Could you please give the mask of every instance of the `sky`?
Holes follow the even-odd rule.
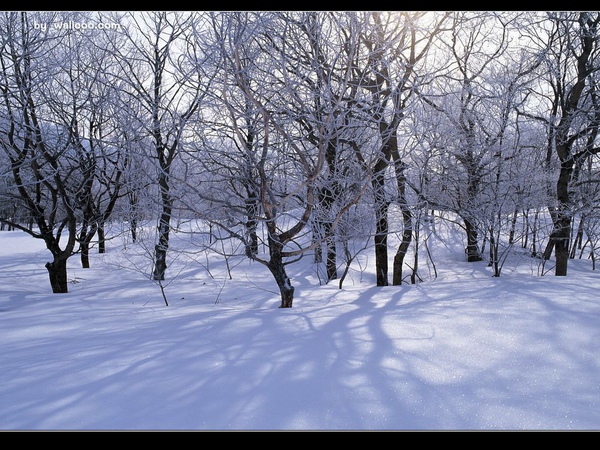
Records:
[[[160,286],[148,279],[143,246],[131,243],[125,235],[108,242],[106,254],[91,253],[91,268],[83,270],[76,255],[69,260],[69,294],[52,294],[44,265],[50,256],[43,243],[20,231],[0,231],[0,430],[95,430],[118,431],[159,430],[227,431],[242,430],[285,431],[399,431],[600,430],[600,274],[587,259],[570,260],[568,277],[553,277],[549,260],[541,277],[540,261],[516,250],[503,266],[502,276],[494,278],[486,262],[466,263],[459,238],[430,243],[438,277],[431,277],[433,266],[422,263],[425,282],[376,288],[372,248],[360,253],[341,289],[337,283],[322,284],[310,256],[287,268],[295,289],[294,307],[282,309],[275,282],[265,267],[241,257],[226,261],[213,255],[173,256],[164,286],[169,305],[165,305]],[[190,235],[173,236],[172,248],[190,248]]]

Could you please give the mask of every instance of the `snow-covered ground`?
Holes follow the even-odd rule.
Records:
[[[500,278],[493,278],[486,262],[466,263],[460,246],[439,246],[433,254],[438,277],[415,285],[375,287],[372,248],[364,251],[339,290],[337,283],[322,286],[309,257],[287,268],[296,290],[293,309],[280,309],[276,284],[265,267],[240,257],[228,260],[231,280],[223,258],[200,255],[193,260],[182,254],[172,262],[165,289],[170,306],[165,305],[159,285],[144,277],[143,250],[121,238],[109,242],[106,254],[91,253],[91,269],[81,269],[77,255],[69,259],[69,294],[52,294],[44,265],[50,256],[43,243],[19,231],[0,231],[0,430],[501,430],[600,429],[600,270],[592,271],[589,259],[571,260],[568,277],[540,276],[539,262],[524,255],[508,258]],[[191,248],[188,234],[172,240],[174,247]]]

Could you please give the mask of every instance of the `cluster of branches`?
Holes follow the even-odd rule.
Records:
[[[219,239],[239,239],[244,255],[268,268],[281,293],[281,307],[292,307],[295,292],[285,267],[310,252],[324,271],[324,281],[343,280],[362,243],[374,238],[377,286],[389,285],[388,253],[395,242],[391,278],[394,285],[420,280],[419,248],[426,247],[433,217],[457,221],[464,230],[466,261],[481,261],[489,245],[489,263],[498,277],[508,250],[518,241],[518,221],[522,222],[521,245],[545,260],[556,257],[555,275],[566,275],[568,260],[586,244],[593,258],[600,231],[597,134],[600,111],[596,89],[598,58],[598,12],[272,12],[5,12],[0,18],[0,159],[0,223],[42,239],[53,256],[47,267],[53,292],[67,293],[67,259],[79,253],[83,267],[89,267],[90,245],[104,251],[105,225],[112,220],[127,221],[133,242],[143,221],[156,220],[151,278],[160,283],[167,276],[170,237],[179,220],[197,220],[207,225],[205,247],[212,248]],[[537,221],[547,212],[554,228],[545,234]],[[59,24],[86,23],[85,29]],[[400,221],[394,221],[390,212],[398,210]]]

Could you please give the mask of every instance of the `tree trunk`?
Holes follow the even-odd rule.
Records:
[[[376,286],[388,286],[388,255],[387,248],[388,226],[387,214],[388,208],[387,202],[384,202],[376,206],[376,232],[374,238],[376,273]]]
[[[583,242],[583,229],[585,225],[585,221],[586,219],[584,214],[580,218],[577,228],[577,232],[575,234],[575,238],[572,243],[569,258],[574,259],[575,258],[576,250],[581,250]]]
[[[129,222],[130,226],[129,228],[133,243],[137,242],[137,237],[138,211],[138,205],[139,201],[137,191],[129,190],[127,198],[128,198],[129,208]]]
[[[388,217],[389,201],[387,201],[385,193],[385,171],[387,167],[387,162],[382,156],[375,165],[374,174],[372,181],[374,196],[374,202],[376,225],[374,240],[376,275],[376,286],[388,286],[388,254],[387,249],[388,227]]]
[[[547,261],[550,259],[555,248],[555,242],[557,238],[557,232],[560,227],[559,222],[558,210],[554,207],[547,207],[552,220],[553,228],[549,236],[549,239],[543,252],[543,260]]]
[[[516,230],[516,226],[518,214],[518,210],[516,208],[511,219],[511,224],[509,234],[508,244],[511,245],[514,243],[515,234]]]
[[[88,268],[90,267],[89,256],[89,243],[85,240],[80,243],[81,260],[82,268]]]
[[[313,237],[313,241],[314,245],[315,245],[313,259],[313,263],[315,264],[319,264],[323,262],[323,256],[322,258],[323,248],[320,238],[316,237]],[[313,236],[316,234],[313,227]]]
[[[270,260],[268,264],[268,268],[274,277],[280,290],[281,300],[280,308],[291,308],[293,303],[294,293],[294,288],[291,284],[291,282],[286,272],[282,255],[283,245],[276,239],[269,237]]]
[[[557,152],[561,160],[561,167],[557,183],[557,193],[558,207],[556,225],[554,232],[554,244],[556,261],[555,272],[555,276],[566,276],[569,256],[569,251],[571,232],[572,212],[570,212],[571,202],[569,190],[570,186],[571,177],[573,170],[573,159],[564,155],[570,155],[571,151],[567,144],[561,144],[557,146]]]
[[[170,215],[163,212],[158,229],[158,242],[155,246],[155,264],[153,276],[153,279],[157,281],[161,281],[165,279],[165,274],[167,267],[166,259],[169,243]]]
[[[55,256],[54,261],[46,263],[45,267],[47,268],[49,274],[49,278],[53,293],[68,293],[67,265],[67,260],[59,256]]]
[[[560,222],[560,228],[556,231],[554,243],[556,260],[555,272],[555,276],[566,276],[569,257],[570,227],[571,219],[564,214],[560,214],[563,216]]]
[[[332,225],[329,221],[325,225],[325,233],[329,236],[326,241],[326,262],[327,282],[337,279],[337,254],[336,249],[335,238],[332,234]]]
[[[137,241],[137,219],[135,218],[131,218],[130,223],[130,230],[133,244],[134,243]]]
[[[494,272],[493,277],[500,277],[501,269],[499,263],[499,236],[492,227],[489,231],[490,249],[490,258],[489,262],[488,267],[493,267]]]
[[[421,229],[422,211],[418,211],[416,219],[414,225],[414,244],[413,263],[413,267],[411,273],[411,284],[416,284],[417,278],[421,279],[418,274],[419,268],[420,237]],[[425,210],[425,216],[424,218],[425,222],[428,220],[427,213]]]
[[[97,231],[97,227],[95,224],[88,230],[88,222],[85,220],[79,235],[80,250],[81,254],[80,258],[82,266],[85,269],[90,267],[89,251],[90,247],[90,243],[95,235]]]
[[[528,209],[523,212],[524,221],[523,224],[521,240],[521,247],[525,250],[528,246],[529,238],[529,234],[531,229],[529,221],[529,216],[530,210]],[[534,241],[535,243],[535,239],[531,239]]]
[[[403,211],[404,223],[404,229],[401,242],[395,255],[393,265],[393,285],[401,285],[402,281],[403,263],[412,239],[412,216],[406,207]]]
[[[278,262],[271,261],[269,268],[276,281],[279,288],[281,297],[281,301],[280,308],[292,308],[294,296],[294,288],[291,284],[290,280],[286,273],[284,266],[281,262],[277,263]]]
[[[166,227],[161,226],[159,233],[159,242],[155,246],[155,265],[153,275],[153,279],[157,281],[161,281],[165,279],[165,273],[167,268],[166,259],[168,244],[169,235],[168,231],[169,230],[165,231]]]
[[[155,247],[155,264],[153,276],[153,280],[160,281],[164,280],[167,267],[166,259],[169,246],[170,229],[170,225],[172,213],[172,199],[170,193],[169,182],[169,178],[167,174],[163,173],[160,177],[159,183],[161,188],[161,200],[162,211],[159,222],[158,229],[158,242]]]
[[[335,147],[330,143],[328,144],[326,156],[330,172],[329,178],[329,185],[332,187],[324,186],[319,189],[317,197],[320,206],[319,212],[313,221],[315,227],[313,231],[315,241],[319,243],[315,251],[315,263],[319,263],[323,262],[323,251],[325,252],[326,278],[327,283],[337,278],[337,254],[331,219],[332,218],[328,217],[336,199],[339,194],[339,190],[336,181],[331,179],[332,175],[336,170],[335,151]]]
[[[257,228],[258,224],[257,217],[259,213],[259,205],[257,199],[257,195],[251,188],[246,187],[248,198],[245,199],[245,205],[247,217],[247,220],[245,225],[247,238],[246,249],[246,255],[250,258],[254,257],[258,252],[258,243]]]
[[[274,226],[271,222],[270,227],[268,242],[269,240],[269,254],[270,258],[267,266],[275,279],[281,295],[281,303],[280,308],[291,308],[294,300],[294,288],[285,270],[285,266],[282,253],[286,242],[282,242],[281,236],[274,232]]]
[[[468,262],[474,262],[481,261],[482,257],[479,251],[477,242],[478,238],[478,234],[476,229],[470,219],[463,218],[466,230],[467,242],[467,246],[465,250]]]
[[[402,273],[404,260],[412,240],[413,228],[413,221],[412,214],[408,206],[406,196],[406,181],[405,172],[406,166],[400,159],[397,149],[396,139],[393,139],[393,152],[395,163],[396,176],[398,187],[398,202],[402,212],[403,222],[403,228],[402,241],[398,249],[394,258],[393,269],[393,285],[402,285]]]
[[[98,239],[98,249],[100,254],[104,254],[106,251],[106,243],[105,228],[105,224],[104,222],[100,222],[97,229]]]

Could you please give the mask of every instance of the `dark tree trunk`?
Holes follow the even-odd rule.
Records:
[[[474,262],[481,261],[482,257],[479,251],[478,244],[478,233],[476,228],[470,219],[462,218],[465,225],[467,240],[467,246],[465,250],[468,262]]]
[[[546,261],[550,259],[554,250],[555,246],[555,242],[558,237],[557,233],[553,230],[550,235],[549,238],[548,243],[547,243],[543,253],[543,259]],[[535,250],[533,253],[534,257],[535,255]]]
[[[408,209],[409,208],[404,207],[403,212],[404,230],[402,236],[402,241],[395,255],[393,265],[393,285],[401,285],[403,281],[402,279],[403,269],[403,263],[412,239],[412,215]]]
[[[387,249],[388,227],[388,221],[387,217],[388,205],[386,201],[376,206],[376,232],[374,238],[376,273],[376,286],[388,286],[388,254]]]
[[[585,225],[586,218],[583,214],[580,219],[577,227],[577,231],[575,234],[575,238],[571,246],[569,258],[574,259],[575,258],[576,250],[581,250],[583,243],[583,229]]]
[[[102,222],[98,225],[97,234],[98,232],[98,249],[100,254],[104,254],[106,251],[106,243],[105,228],[105,224],[106,223]]]
[[[494,230],[490,229],[489,235],[490,245],[490,255],[489,253],[490,258],[489,262],[488,267],[493,267],[494,272],[493,277],[500,277],[501,269],[499,263],[499,243],[497,237]]]
[[[325,156],[329,170],[328,173],[328,186],[322,190],[319,200],[324,207],[324,211],[330,215],[335,202],[338,198],[341,190],[335,175],[339,172],[337,157],[337,143],[330,140],[327,144]],[[329,217],[324,224],[324,228],[326,239],[326,264],[327,282],[337,279],[337,259],[336,240],[334,235],[331,220]]]
[[[413,221],[412,214],[408,206],[406,196],[406,187],[405,166],[399,158],[399,155],[397,150],[396,139],[392,140],[394,145],[393,151],[395,162],[396,175],[398,186],[398,202],[402,212],[403,222],[403,229],[402,240],[394,257],[393,270],[393,285],[401,285],[403,281],[402,273],[405,256],[412,241],[413,229]]]
[[[570,244],[572,215],[570,208],[571,203],[569,189],[573,168],[573,159],[564,155],[570,155],[571,151],[567,144],[557,145],[557,152],[561,160],[561,168],[557,183],[557,192],[558,208],[555,225],[553,232],[553,239],[556,259],[555,276],[566,276],[569,257],[569,248]]]
[[[516,226],[518,214],[518,210],[515,210],[512,217],[511,221],[511,225],[510,227],[508,244],[511,245],[514,243],[515,234],[516,230]]]
[[[249,232],[249,239],[248,252],[252,255],[256,255],[258,252],[258,238],[256,230],[256,223],[252,224],[254,225],[250,225]]]
[[[137,241],[137,235],[138,213],[138,194],[136,191],[130,190],[127,196],[129,204],[129,227],[131,236],[134,243]]]
[[[82,268],[88,268],[90,267],[89,254],[89,244],[87,241],[83,241],[80,245],[80,250],[81,254],[80,256],[81,260]]]
[[[130,230],[132,239],[132,243],[133,241],[135,243],[137,239],[137,219],[133,218],[130,221]]]
[[[414,247],[413,262],[413,266],[411,274],[411,284],[416,284],[417,278],[421,279],[418,273],[419,268],[420,246],[419,244],[421,231],[421,213],[420,211],[414,225]],[[424,220],[426,223],[429,219],[425,210]],[[424,246],[427,247],[426,241]]]
[[[294,296],[294,288],[291,284],[290,280],[286,273],[284,266],[281,262],[271,261],[269,268],[271,272],[274,277],[279,288],[281,297],[281,301],[280,308],[292,308]]]
[[[161,189],[162,212],[159,220],[158,231],[158,242],[155,247],[155,264],[153,276],[153,280],[160,281],[164,280],[167,267],[167,254],[169,246],[170,229],[170,225],[172,213],[172,199],[170,194],[169,179],[168,174],[164,173],[160,177],[159,182]]]
[[[313,219],[313,240],[315,247],[313,263],[318,264],[323,263],[323,253],[325,253],[325,259],[327,283],[338,278],[337,269],[337,253],[335,241],[335,236],[333,236],[333,231],[331,222],[318,219]]]
[[[245,206],[247,218],[246,227],[247,240],[245,252],[248,258],[252,258],[258,254],[258,238],[257,234],[258,220],[258,216],[260,212],[259,197],[259,193],[257,192],[253,183],[254,180],[252,166],[252,157],[248,156],[248,160],[247,173],[243,176],[246,178],[245,185],[246,193]],[[247,154],[252,155],[255,151],[254,147],[255,143],[256,135],[255,123],[248,117],[246,117],[246,146]]]
[[[293,304],[294,294],[294,289],[286,272],[282,254],[283,246],[278,238],[274,238],[270,236],[269,240],[270,260],[268,264],[268,268],[275,279],[280,291],[281,299],[280,308],[291,308]]]
[[[537,230],[536,226],[537,216],[537,208],[534,217],[534,221],[533,226],[530,226],[529,219],[529,210],[525,214],[525,221],[526,223],[523,237],[521,246],[525,249],[528,247],[529,237],[531,231],[532,249],[532,256],[537,256],[536,237]]]
[[[245,223],[247,238],[248,240],[246,246],[246,255],[251,258],[258,253],[258,242],[257,229],[258,223],[257,219],[259,212],[259,206],[257,194],[254,190],[249,187],[246,187],[247,194],[248,196],[245,201],[245,205],[247,218],[246,225]]]
[[[314,250],[314,254],[313,261],[315,264],[319,264],[323,262],[323,256],[322,258],[323,249],[320,238],[319,238],[315,236],[316,232],[316,227],[318,226],[315,221],[313,225],[313,242],[315,246]]]
[[[389,203],[385,197],[385,190],[384,171],[387,164],[385,160],[379,160],[376,165],[375,175],[372,182],[374,191],[374,201],[376,225],[374,240],[376,275],[376,286],[388,286],[388,253],[387,249],[388,229],[388,215]]]
[[[60,256],[55,256],[54,261],[46,263],[45,267],[47,268],[49,274],[49,278],[51,286],[53,293],[68,293],[67,265],[67,260]]]
[[[89,261],[89,251],[88,220],[84,219],[81,229],[79,233],[79,237],[80,259],[82,268],[90,268]]]
[[[570,230],[571,219],[565,215],[564,216],[559,223],[560,227],[555,233],[554,242],[556,262],[555,271],[556,276],[567,276],[567,271],[569,256]]]
[[[403,271],[403,265],[406,254],[410,241],[406,241],[403,234],[403,239],[394,257],[393,266],[393,276],[392,281],[393,285],[401,285],[403,281],[402,277]]]
[[[82,268],[90,268],[89,250],[90,252],[90,244],[98,229],[96,225],[92,225],[89,230],[88,227],[89,221],[84,221],[79,236],[80,259],[81,259]]]
[[[319,242],[315,254],[315,263],[321,263],[323,260],[323,250],[325,251],[326,271],[327,283],[337,278],[337,254],[331,219],[332,218],[328,217],[336,199],[339,195],[339,188],[336,180],[332,178],[337,171],[335,155],[335,146],[330,142],[327,148],[326,157],[329,168],[329,174],[328,186],[324,186],[320,188],[317,196],[320,206],[319,215],[314,220],[316,231],[315,241]],[[320,245],[323,240],[326,246]],[[327,215],[324,219],[321,215],[323,214]]]
[[[168,223],[164,223],[161,218],[161,223],[159,227],[159,233],[158,242],[155,246],[155,265],[153,275],[153,279],[157,281],[161,281],[165,279],[165,275],[167,267],[166,258],[168,249],[169,235],[169,227]]]
[[[326,233],[331,236],[326,241],[326,264],[327,280],[328,282],[337,279],[337,254],[336,249],[335,238],[330,235],[331,231],[331,223],[326,223]]]
[[[558,238],[558,231],[560,228],[560,221],[559,217],[558,208],[552,207],[547,207],[552,220],[553,228],[550,234],[549,239],[543,252],[543,259],[546,261],[550,259],[555,248],[555,243]]]

